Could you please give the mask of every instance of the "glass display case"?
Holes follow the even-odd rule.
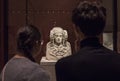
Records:
[[[117,45],[118,51],[120,54],[120,32],[119,30],[117,37],[118,35],[118,40],[117,43],[118,41]]]
[[[103,45],[109,49],[113,50],[113,33],[103,33]]]
[[[118,27],[117,34],[117,50],[119,54],[120,52],[120,22],[119,24],[120,20],[120,0],[117,0],[117,17],[118,15],[117,19],[118,17],[117,22]]]
[[[75,41],[79,40],[77,35],[74,30],[73,24],[71,21],[71,13],[73,9],[78,3],[80,1],[84,1],[82,0],[42,0],[30,0],[28,4],[28,11],[29,23],[36,25],[41,31],[42,37],[42,41],[43,39],[44,43],[41,48],[41,53],[37,55],[36,56],[37,62],[40,63],[40,58],[46,54],[46,45],[49,40],[49,33],[52,28],[56,26],[63,27],[63,29],[67,30],[69,35],[68,39],[69,43],[70,41],[72,54],[76,52],[80,48],[77,48],[79,44]],[[6,50],[4,51],[6,56],[5,55],[5,59],[10,59],[16,52],[16,41],[15,43],[16,38],[15,34],[16,34],[17,29],[21,27],[26,23],[25,14],[25,0],[8,0],[8,10],[6,14],[5,13],[5,17],[7,21],[5,27],[2,28],[6,29],[8,25],[8,30],[2,31],[1,32],[5,34],[4,37],[4,39],[8,39],[9,40],[4,40],[4,44],[6,45],[2,46],[3,48],[8,49],[7,53]],[[106,26],[104,32],[102,36],[102,41],[103,45],[112,50],[114,50],[120,53],[120,13],[120,0],[98,0],[101,1],[106,8],[107,10],[107,19]],[[51,74],[52,72],[54,73],[53,76],[54,76],[52,81],[54,81],[55,76],[55,72],[53,72],[55,62],[47,63],[43,62],[40,64],[44,66],[42,67],[46,67],[47,70],[50,70]],[[69,1],[69,5],[68,3]],[[8,36],[5,36],[6,35]]]
[[[106,25],[103,35],[103,45],[109,49],[116,51],[120,53],[120,23],[118,23],[120,20],[120,8],[119,10],[120,6],[120,0],[101,0],[103,4],[106,8],[107,9],[107,13],[105,14],[107,14],[107,18]],[[109,5],[108,3],[109,1]]]

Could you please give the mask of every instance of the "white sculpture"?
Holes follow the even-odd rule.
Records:
[[[52,60],[56,61],[61,58],[71,55],[71,46],[69,42],[67,41],[68,37],[68,34],[66,30],[64,30],[60,27],[54,27],[50,32],[50,41],[47,43],[46,48],[46,60],[50,60],[48,61]]]

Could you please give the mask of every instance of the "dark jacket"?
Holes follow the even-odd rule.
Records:
[[[120,81],[120,55],[117,53],[110,50],[106,48],[101,44],[97,38],[87,38],[81,42],[81,48],[77,53],[67,57],[61,59],[57,62],[55,67],[56,71],[56,75],[57,81]]]

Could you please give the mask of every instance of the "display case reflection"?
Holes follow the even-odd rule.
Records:
[[[103,33],[103,45],[109,49],[113,50],[113,33]]]
[[[117,40],[117,46],[119,54],[120,52],[120,32],[118,32],[118,33],[117,37],[118,35]]]

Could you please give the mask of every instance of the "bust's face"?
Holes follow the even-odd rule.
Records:
[[[62,33],[56,33],[55,36],[55,41],[57,44],[61,44],[63,39],[63,37]]]

